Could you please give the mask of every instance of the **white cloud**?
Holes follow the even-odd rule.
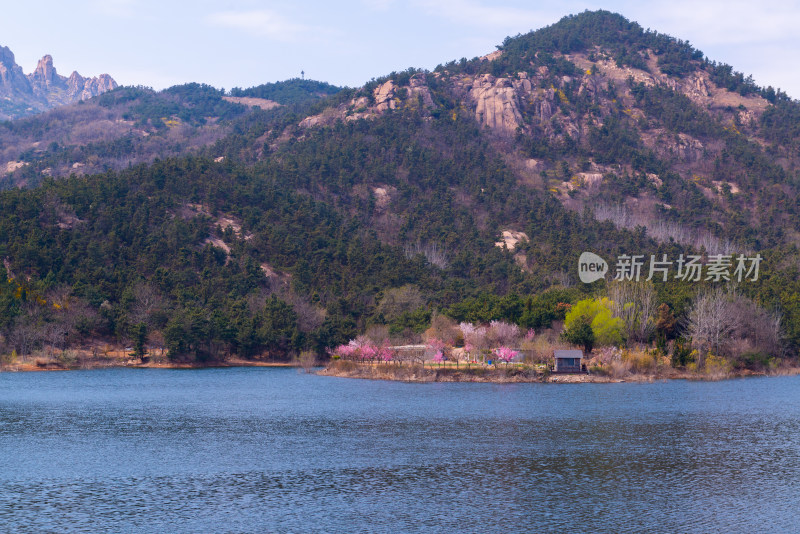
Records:
[[[263,9],[251,11],[230,11],[214,13],[206,17],[206,21],[213,25],[247,32],[251,34],[280,41],[294,41],[304,33],[309,33],[312,29],[305,25],[293,23],[283,16],[273,11]]]

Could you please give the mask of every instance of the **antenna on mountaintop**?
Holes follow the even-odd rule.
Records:
[[[305,71],[301,70],[301,79],[305,80],[304,79],[304,72]]]

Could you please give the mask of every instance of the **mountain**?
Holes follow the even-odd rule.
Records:
[[[283,105],[301,104],[317,100],[338,93],[342,88],[324,82],[294,78],[283,82],[269,83],[246,89],[235,88],[231,90],[231,97],[253,97],[271,100]]]
[[[665,256],[761,255],[763,266],[758,280],[744,283],[726,298],[738,308],[726,330],[725,356],[736,366],[796,354],[800,345],[800,183],[798,152],[800,103],[708,58],[683,41],[645,29],[619,15],[599,10],[570,16],[547,28],[510,38],[487,56],[448,62],[430,72],[412,69],[372,80],[361,88],[332,91],[295,81],[229,94],[196,83],[159,92],[123,87],[86,102],[0,125],[6,186],[27,185],[0,193],[0,254],[10,281],[0,292],[0,329],[5,343],[18,345],[28,332],[42,346],[42,325],[64,324],[69,343],[99,338],[129,341],[143,332],[177,358],[284,355],[308,348],[320,351],[364,332],[384,332],[401,341],[414,341],[443,315],[457,321],[505,320],[540,331],[558,326],[570,304],[606,293],[609,283],[580,284],[576,264],[583,251],[595,252],[612,263],[621,255]],[[654,292],[680,325],[663,336],[685,336],[700,293],[720,286],[705,278],[697,282],[654,279]]]
[[[214,144],[230,141],[241,144],[250,131],[263,135],[263,129],[282,117],[303,117],[304,111],[326,96],[337,93],[341,88],[310,80],[289,80],[243,90],[233,90],[230,96],[208,85],[194,83],[176,86],[160,91],[139,87],[121,87],[89,100],[58,108],[33,116],[0,124],[0,188],[23,185],[37,185],[43,178],[102,173],[109,170],[121,170],[136,164],[153,162],[156,158],[204,153]],[[272,100],[253,95],[270,96]]]
[[[30,75],[25,75],[20,66],[16,64],[14,55],[9,48],[0,46],[0,120],[17,118],[36,113],[59,106],[89,99],[117,87],[117,83],[107,74],[86,79],[75,71],[68,78],[58,74],[54,66],[52,56],[46,55],[40,59],[35,70]]]

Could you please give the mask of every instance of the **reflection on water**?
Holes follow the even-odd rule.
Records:
[[[795,531],[800,521],[800,411],[797,392],[800,378],[749,379],[715,383],[598,384],[570,385],[411,384],[340,379],[301,374],[291,369],[248,368],[193,371],[155,370],[116,370],[58,373],[0,374],[0,531],[344,532],[695,531],[710,532]]]

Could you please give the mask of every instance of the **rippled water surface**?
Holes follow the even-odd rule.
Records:
[[[199,370],[120,370],[0,374],[0,531],[7,532],[575,532],[798,532],[800,524],[800,377],[750,379],[711,383],[599,384],[568,385],[414,384],[343,379],[301,374],[293,369],[240,368]]]

